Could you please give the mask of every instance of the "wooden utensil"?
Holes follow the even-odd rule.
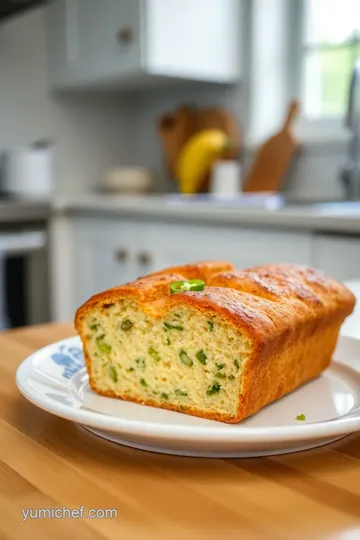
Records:
[[[285,122],[283,128],[276,134],[272,137],[261,147],[256,156],[253,164],[244,182],[243,191],[248,192],[273,191],[278,191],[284,180],[294,154],[299,147],[299,144],[294,137],[291,131],[292,126],[299,111],[300,106],[298,101],[294,100],[290,104]]]
[[[175,178],[175,169],[177,160],[180,150],[185,142],[194,134],[197,129],[197,112],[196,108],[182,104],[174,113],[164,115],[158,119],[158,129],[163,147],[166,166],[169,174],[173,178]]]

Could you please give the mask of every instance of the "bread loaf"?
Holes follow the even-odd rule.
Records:
[[[354,296],[345,286],[316,270],[304,266],[286,265],[268,265],[237,271],[228,262],[202,262],[165,270],[93,296],[76,312],[75,325],[82,340],[90,384],[93,390],[100,394],[225,422],[236,423],[317,376],[329,365],[337,340],[341,324],[354,308]],[[173,282],[201,278],[205,283],[205,290],[170,293],[170,286]]]

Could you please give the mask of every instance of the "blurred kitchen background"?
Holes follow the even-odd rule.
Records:
[[[240,268],[270,262],[294,262],[313,265],[344,281],[360,277],[360,62],[360,0],[134,0],[0,0],[0,328],[72,319],[75,309],[93,293],[165,267],[202,259],[229,259]]]

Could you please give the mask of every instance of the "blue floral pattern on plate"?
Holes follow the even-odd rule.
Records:
[[[64,378],[69,379],[83,367],[84,367],[84,358],[82,349],[80,347],[68,346],[61,344],[57,352],[51,354],[50,356],[53,362],[63,368],[62,375]]]

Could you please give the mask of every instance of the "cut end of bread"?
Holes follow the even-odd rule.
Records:
[[[168,408],[200,416],[230,421],[237,417],[241,396],[242,376],[250,350],[250,343],[240,332],[216,316],[205,314],[193,307],[177,306],[167,312],[165,317],[155,318],[148,315],[132,300],[125,298],[110,304],[100,305],[81,317],[79,330],[86,342],[86,352],[91,386],[98,393],[145,404]]]

